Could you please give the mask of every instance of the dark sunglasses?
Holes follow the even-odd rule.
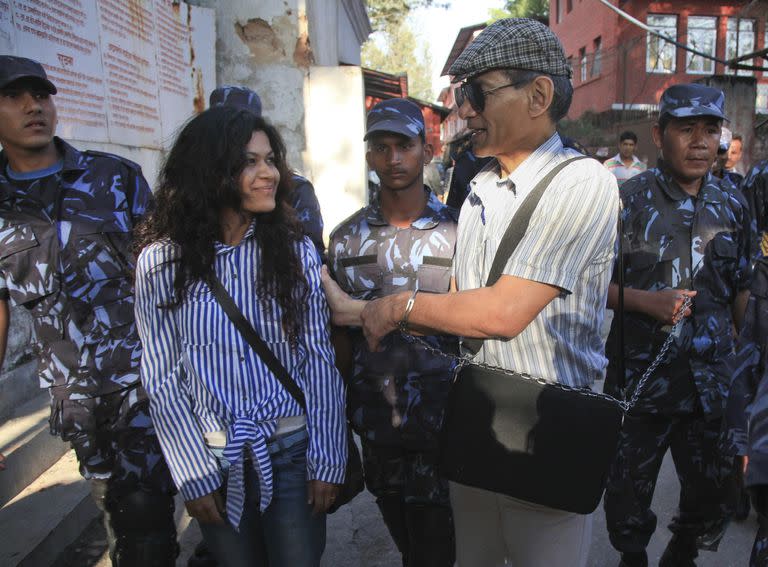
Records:
[[[485,105],[485,96],[501,89],[509,87],[516,87],[526,82],[524,79],[518,81],[502,85],[483,91],[481,86],[477,83],[472,81],[468,81],[461,84],[455,91],[455,96],[457,107],[461,107],[466,99],[475,112],[483,112]]]

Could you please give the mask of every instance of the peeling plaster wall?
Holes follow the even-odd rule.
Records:
[[[306,14],[301,0],[233,0],[226,2],[203,0],[190,3],[215,9],[217,21],[216,65],[217,85],[244,85],[258,92],[262,100],[264,115],[279,128],[288,149],[289,164],[308,175],[302,156],[306,146],[303,97],[304,84],[312,57],[307,34]]]

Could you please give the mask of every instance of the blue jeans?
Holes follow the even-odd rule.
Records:
[[[306,430],[291,433],[268,443],[273,469],[273,495],[270,505],[262,514],[259,510],[259,484],[258,473],[248,464],[245,470],[246,499],[238,533],[228,523],[221,525],[199,523],[205,541],[221,567],[318,567],[324,550],[326,534],[326,514],[313,515],[311,506],[307,504],[307,491],[306,454],[308,443]],[[225,473],[230,464],[221,456],[222,450],[213,449]]]

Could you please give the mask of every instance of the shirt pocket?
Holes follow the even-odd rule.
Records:
[[[6,283],[11,300],[18,305],[24,305],[41,314],[48,311],[49,305],[43,305],[42,298],[49,296],[59,289],[55,275],[55,266],[59,257],[38,239],[31,225],[27,224],[17,224],[0,229],[0,266],[6,278]]]
[[[445,293],[449,291],[451,274],[452,259],[448,258],[429,256],[423,256],[422,263],[419,267],[417,275],[418,279],[418,287],[420,291],[439,293]]]
[[[635,242],[629,249],[624,251],[625,257],[624,263],[629,282],[634,287],[642,289],[662,289],[670,287],[677,288],[686,280],[689,282],[685,285],[690,286],[690,275],[680,273],[681,266],[679,250],[675,242],[675,237],[670,235],[658,240],[643,241],[639,243]]]
[[[194,282],[188,288],[182,304],[178,307],[179,319],[179,333],[183,344],[188,347],[203,347],[213,345],[217,334],[217,330],[220,326],[221,318],[224,314],[207,285],[201,282]]]
[[[381,290],[383,283],[383,273],[377,262],[376,254],[341,258],[339,263],[343,269],[348,290],[358,298],[367,298],[375,292]]]

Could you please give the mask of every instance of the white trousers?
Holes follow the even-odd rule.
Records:
[[[457,561],[459,567],[585,567],[588,559],[592,528],[592,516],[565,512],[521,501],[501,494],[450,482],[450,497],[455,525]]]

